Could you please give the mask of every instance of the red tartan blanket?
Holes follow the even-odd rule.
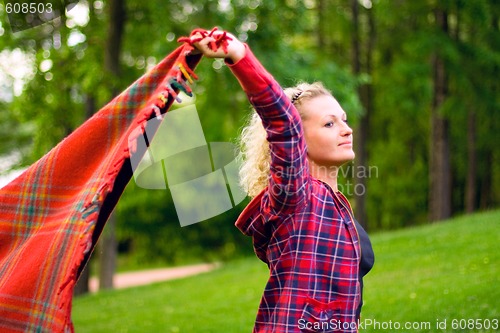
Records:
[[[187,55],[192,48],[187,42],[173,52],[87,121],[15,180],[0,190],[0,332],[73,332],[70,318],[73,288],[79,275],[96,243],[104,225],[132,175],[132,170],[129,160],[130,156],[129,143],[143,133],[145,123],[150,119],[168,110],[179,88],[190,92],[184,80],[194,76],[193,70],[201,56]]]

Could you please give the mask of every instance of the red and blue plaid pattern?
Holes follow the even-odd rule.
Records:
[[[147,120],[167,110],[176,96],[171,84],[185,73],[191,72],[201,56],[185,57],[192,47],[185,43],[102,109],[20,176],[0,190],[0,332],[73,332],[70,318],[73,287],[105,223],[132,174],[130,163],[129,141],[142,134]]]
[[[350,207],[340,192],[335,193],[327,184],[313,178],[310,174],[302,125],[299,114],[276,81],[264,69],[247,48],[247,56],[231,68],[247,93],[251,102],[263,121],[271,149],[271,173],[268,187],[247,206],[235,224],[245,234],[253,237],[254,248],[258,257],[269,265],[270,276],[262,298],[253,332],[357,332],[357,311],[360,301],[360,284],[358,280],[361,252],[359,238]]]

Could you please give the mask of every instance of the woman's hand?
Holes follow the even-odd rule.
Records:
[[[245,45],[240,41],[233,35],[229,33],[224,33],[230,38],[227,38],[227,44],[226,51],[220,44],[216,49],[212,49],[213,45],[217,41],[216,37],[225,34],[221,31],[214,31],[212,36],[208,36],[204,37],[201,33],[196,33],[190,37],[193,46],[201,53],[205,56],[209,58],[224,58],[229,60],[233,63],[237,62],[244,57],[246,52]]]

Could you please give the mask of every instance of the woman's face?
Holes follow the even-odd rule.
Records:
[[[308,158],[317,165],[328,167],[334,166],[339,167],[345,163],[353,160],[355,156],[353,149],[353,144],[352,129],[348,126],[346,114],[337,101],[331,96],[325,95],[321,95],[308,100],[304,100],[301,105],[301,109],[304,131],[308,154]]]

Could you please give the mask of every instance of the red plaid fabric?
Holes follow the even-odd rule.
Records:
[[[250,101],[262,119],[271,149],[271,173],[268,187],[247,206],[235,224],[245,234],[252,237],[256,255],[269,266],[270,276],[263,295],[253,332],[357,332],[357,312],[360,301],[359,267],[361,255],[359,237],[350,208],[340,192],[335,192],[325,183],[313,178],[310,174],[300,116],[277,82],[267,73],[247,47],[247,56],[230,67],[248,95]]]
[[[0,332],[73,332],[70,316],[73,288],[80,272],[87,260],[105,223],[132,174],[129,147],[137,137],[143,133],[146,121],[155,116],[159,117],[168,109],[176,95],[172,83],[184,85],[185,73],[190,73],[199,60],[199,56],[185,56],[192,47],[185,43],[97,113],[19,177],[0,190]]]

